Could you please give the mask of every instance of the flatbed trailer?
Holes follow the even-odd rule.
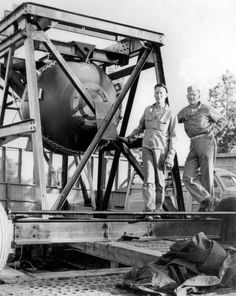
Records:
[[[213,239],[222,240],[226,228],[222,217],[235,215],[235,212],[207,213],[185,213],[177,156],[171,177],[177,190],[175,195],[177,207],[176,212],[167,212],[162,214],[160,219],[152,218],[146,221],[145,216],[156,214],[139,212],[112,212],[107,209],[121,154],[125,156],[137,173],[143,178],[142,167],[126,145],[117,140],[117,131],[109,129],[113,123],[113,118],[127,95],[127,102],[119,136],[125,136],[141,72],[152,68],[157,82],[165,83],[161,51],[164,34],[83,15],[42,5],[26,2],[14,9],[0,23],[0,55],[1,63],[0,76],[4,82],[2,104],[0,110],[0,144],[4,145],[19,137],[27,137],[31,142],[34,164],[35,191],[32,195],[32,207],[27,208],[22,198],[17,202],[25,206],[24,211],[11,208],[8,180],[3,180],[7,185],[5,210],[0,203],[0,279],[3,283],[0,287],[0,296],[36,295],[136,295],[135,292],[123,290],[118,287],[130,266],[141,266],[158,258],[163,252],[162,240],[172,242],[177,239],[190,237],[201,231]],[[129,266],[128,269],[112,268],[108,270],[72,271],[58,271],[52,272],[35,270],[18,272],[5,266],[9,254],[26,246],[45,245],[50,247],[56,244],[68,245],[81,252],[110,261],[112,266],[119,265]],[[73,101],[68,120],[74,119],[75,111],[85,112],[83,107],[88,107],[89,113],[84,114],[83,120],[89,117],[94,128],[93,132],[86,134],[82,127],[79,131],[83,135],[78,143],[63,140],[61,118],[56,116],[57,127],[53,125],[53,130],[45,134],[45,128],[53,121],[52,114],[57,115],[65,109],[57,100],[57,96],[46,96],[55,92],[54,75],[49,75],[52,69],[57,73],[63,73],[74,88],[76,96],[69,96]],[[98,147],[97,195],[93,202],[93,209],[87,212],[63,211],[68,196],[94,152]],[[45,182],[44,159],[48,162],[51,171],[51,165],[46,156],[45,148],[53,152],[62,154],[62,178],[60,194],[50,210],[47,210],[47,190]],[[97,94],[96,99],[102,103],[100,107],[93,101],[94,81],[89,81],[91,86],[86,86],[81,82],[82,76],[75,75],[72,64],[82,69],[82,65],[91,66],[92,62],[96,64],[97,73],[110,80],[109,87],[96,85]],[[97,45],[76,41],[68,42],[52,40],[47,36],[50,31],[60,30],[107,41],[109,43],[104,49]],[[9,125],[6,116],[12,110],[30,114]],[[107,172],[104,155],[113,151],[114,156],[107,183],[105,179]],[[74,155],[76,166],[73,175],[69,178],[68,155]],[[114,89],[116,80],[127,78],[126,82],[119,92]],[[111,88],[116,101],[108,106],[106,92]],[[15,53],[20,48],[25,49],[25,59],[19,59]],[[39,112],[46,101],[54,104],[51,108],[44,107],[44,112]],[[37,75],[39,70],[46,81],[41,85]],[[67,80],[63,79],[55,85],[57,90]],[[21,103],[20,108],[16,105],[14,92]],[[236,234],[233,221],[231,238]],[[80,134],[76,133],[70,140],[77,139]],[[108,72],[110,66],[114,66],[115,71]],[[90,141],[84,143],[87,137],[91,137]],[[45,112],[50,109],[50,111],[44,119]],[[36,58],[36,53],[40,54],[41,58]],[[20,168],[17,175],[20,181]],[[93,122],[95,113],[97,122]],[[64,138],[69,135],[65,131]],[[13,194],[13,202],[17,195]],[[80,70],[83,74],[88,72]]]

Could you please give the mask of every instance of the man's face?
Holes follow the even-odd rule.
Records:
[[[157,106],[160,107],[164,107],[165,103],[165,98],[166,100],[167,94],[166,89],[163,87],[156,87],[154,90],[154,95],[156,102]]]
[[[187,98],[190,106],[191,105],[196,105],[198,103],[200,95],[198,90],[196,89],[189,89],[187,92]]]

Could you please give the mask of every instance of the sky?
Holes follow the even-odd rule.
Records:
[[[161,50],[166,81],[169,92],[169,100],[171,108],[177,113],[181,109],[187,104],[186,93],[186,87],[193,84],[198,86],[201,91],[202,102],[207,102],[208,96],[208,90],[213,87],[218,83],[220,76],[228,70],[236,77],[236,36],[235,32],[236,24],[236,0],[118,0],[50,0],[46,1],[29,1],[39,3],[83,14],[155,31],[160,32],[165,34],[164,45]],[[136,126],[145,106],[154,101],[153,92],[153,88],[155,81],[155,77],[154,73],[149,71],[143,78],[138,88],[137,101],[133,108],[130,122],[127,133],[129,133]],[[189,147],[189,141],[183,130],[182,125],[178,129],[178,135],[179,139],[177,150],[180,165],[184,163]],[[16,0],[9,0],[1,3],[0,12],[0,17],[3,17],[4,10],[12,10],[14,6],[22,3],[24,1]]]

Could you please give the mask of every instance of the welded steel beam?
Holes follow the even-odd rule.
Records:
[[[165,84],[165,78],[164,73],[162,60],[161,55],[160,48],[155,45],[153,47],[153,57],[155,68],[156,79],[157,83],[161,83]]]
[[[4,56],[8,50],[9,47],[13,45],[15,46],[15,50],[24,44],[24,39],[26,35],[26,31],[24,30],[20,30],[22,31],[17,31],[17,32],[10,36],[5,38],[5,39],[0,42],[0,58]]]
[[[9,49],[7,57],[6,70],[4,80],[4,85],[2,99],[0,107],[0,126],[2,126],[4,119],[6,107],[8,95],[9,87],[9,82],[8,84],[12,71],[12,65],[14,53],[14,46],[11,46]]]
[[[131,37],[136,38],[142,40],[146,40],[154,42],[163,43],[163,34],[159,33],[149,30],[147,30],[132,26],[101,19],[54,8],[55,7],[51,7],[38,4],[28,3],[24,3],[18,7],[3,20],[0,23],[0,32],[5,30],[12,25],[24,15],[31,15],[31,21],[41,19],[47,19],[56,21],[59,24],[67,25],[68,26],[86,29],[99,33],[106,34],[113,36],[120,36]]]
[[[122,66],[127,64],[128,62],[128,55],[117,52],[111,51],[105,49],[103,50],[95,48],[94,49],[89,55],[89,60],[103,63],[108,64],[116,65],[120,65]],[[51,40],[54,45],[61,54],[65,55],[70,57],[83,58],[80,54],[78,48],[75,44],[74,42],[64,42],[55,40]],[[40,42],[35,41],[35,49],[41,51],[48,52],[47,48]]]
[[[35,132],[36,129],[34,120],[28,120],[19,122],[9,125],[5,125],[1,127],[0,128],[0,138],[16,135],[21,135],[25,133],[30,133]]]
[[[135,67],[134,65],[127,67],[123,69],[117,71],[113,71],[115,72],[109,74],[108,76],[109,76],[111,80],[116,80],[127,76],[131,74],[133,71]],[[155,65],[152,63],[146,62],[146,63],[142,69],[143,70],[149,69],[153,67]]]
[[[131,113],[134,100],[137,89],[140,76],[140,73],[139,73],[132,86],[130,90],[129,95],[127,102],[126,107],[123,118],[119,136],[123,137],[124,136],[125,136],[128,125],[129,119],[130,119],[130,115]],[[143,48],[139,53],[138,60],[139,61],[142,56],[143,52]]]
[[[69,12],[45,6],[34,4],[30,4],[26,6],[28,7],[27,12],[33,16],[51,19],[55,20],[59,23],[66,24],[78,27],[83,27],[86,29],[92,30],[96,32],[99,32],[117,36],[121,36],[137,38],[137,39],[151,41],[161,43],[163,42],[163,34],[155,32],[150,30],[146,30],[139,28],[110,21],[104,20],[97,18]]]
[[[85,206],[86,205],[90,205],[91,203],[91,199],[89,197],[88,192],[86,186],[86,185],[82,176],[82,174],[78,179],[78,181],[80,185],[82,192]],[[74,157],[74,161],[76,165],[77,167],[79,163],[78,161],[78,158],[75,154]],[[92,190],[90,190],[90,195],[92,195]],[[90,170],[87,167],[88,171]],[[90,180],[89,181],[90,183]]]
[[[116,153],[113,159],[112,166],[110,172],[109,178],[107,184],[106,190],[104,196],[101,207],[102,210],[106,210],[108,206],[111,193],[114,181],[118,166],[119,163],[120,153],[121,155],[120,148]],[[140,76],[140,73],[135,80],[130,90],[129,95],[126,106],[126,110],[125,110],[121,127],[119,136],[124,137],[127,129],[127,128],[132,108],[133,103],[137,88]],[[142,51],[140,51],[138,60],[140,59],[142,55]]]
[[[55,21],[59,24],[82,29],[96,32],[99,38],[99,33],[101,33],[100,37],[105,34],[118,37],[120,36],[136,38],[136,39],[149,41],[158,43],[163,44],[163,39],[164,35],[161,33],[132,26],[101,19],[59,9],[38,4],[28,3],[23,3],[14,10],[5,18],[0,22],[0,33],[4,31],[11,26],[15,25],[17,21],[21,20],[25,16],[31,16],[31,21],[36,23],[40,20],[41,22],[49,20]]]
[[[96,205],[96,209],[98,210],[102,209],[101,208],[103,197],[103,189],[105,184],[106,170],[106,166],[105,151],[102,149],[99,150],[98,164],[98,168],[97,185],[97,190]]]
[[[106,220],[108,219],[98,219],[90,220],[86,219],[82,220],[78,219],[47,219],[33,218],[32,220],[24,219],[14,222],[14,243],[18,245],[33,244],[71,243],[82,242],[103,242],[121,239],[123,236],[132,235],[137,238],[144,237],[151,239],[160,238],[176,238],[191,237],[197,233],[202,231],[209,237],[220,238],[222,231],[222,220],[218,219],[212,219],[208,220],[204,219],[160,219],[152,222],[132,219],[121,220],[121,218]]]
[[[62,157],[62,164],[61,168],[62,166],[61,177],[61,188],[63,189],[65,186],[67,182],[68,178],[68,155],[63,154]]]
[[[102,199],[102,204],[100,205],[100,209],[103,210],[107,210],[107,209],[109,202],[110,196],[112,189],[114,181],[117,171],[119,163],[120,155],[121,154],[120,150],[114,150],[116,151],[113,159],[112,164],[110,171],[109,178],[107,184],[106,189],[103,200]]]
[[[36,129],[34,133],[31,134],[34,162],[34,167],[36,187],[36,193],[37,207],[40,209],[46,209],[46,184],[44,170],[43,146],[42,139],[42,133],[40,113],[38,88],[36,67],[34,55],[34,45],[33,38],[32,34],[34,29],[32,25],[28,24],[26,29],[27,31],[27,37],[25,40],[26,64],[27,84],[28,93],[29,109],[29,115],[31,119],[35,120]]]
[[[156,216],[156,212],[151,212],[129,211],[108,211],[110,212],[104,211],[74,211],[52,210],[37,210],[33,211],[19,210],[13,210],[10,212],[13,218],[14,216],[14,221],[20,221],[23,223],[25,223],[21,220],[23,215],[30,217],[38,216],[41,214],[57,216],[69,216],[73,215],[74,217],[79,216],[90,216],[92,217],[96,215],[121,216],[134,216],[138,215],[139,217],[148,215],[152,216]],[[162,217],[166,217],[166,216],[174,218],[178,217],[180,218],[184,216],[188,216],[190,218],[195,218],[193,217],[199,218],[199,217],[212,219],[216,218],[220,219],[226,216],[236,216],[236,211],[217,211],[213,212],[185,211],[169,211],[167,212],[163,212],[157,213]],[[24,221],[29,222],[29,219]],[[34,222],[33,219],[30,223]]]
[[[18,21],[19,23],[26,14],[27,12],[27,5],[23,4],[19,6],[6,16],[0,21],[0,33],[6,30],[10,27],[13,26],[15,30],[15,27],[17,24]],[[5,33],[9,34],[11,33],[7,32]]]
[[[120,149],[121,151],[138,174],[143,181],[144,178],[143,169],[141,165],[130,151],[127,145],[123,143],[119,143]]]
[[[50,21],[49,19],[48,25],[49,27],[47,28],[51,28],[64,31],[75,33],[82,35],[94,37],[106,40],[115,41],[117,40],[117,37],[110,34],[103,33],[101,32],[97,32],[92,29],[87,28],[83,27],[80,28],[73,26],[63,24],[56,21]]]

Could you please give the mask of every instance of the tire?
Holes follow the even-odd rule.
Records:
[[[10,240],[9,225],[9,221],[6,212],[1,203],[0,204],[0,273],[5,266],[7,262],[8,257],[10,252]]]

